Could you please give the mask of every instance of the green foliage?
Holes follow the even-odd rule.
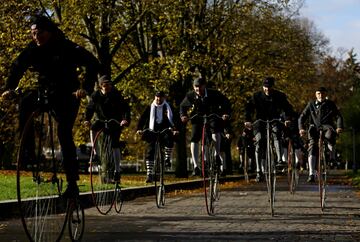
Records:
[[[233,124],[236,129],[242,126],[244,104],[247,98],[260,87],[261,79],[266,76],[273,76],[277,79],[276,87],[287,94],[295,109],[300,111],[312,95],[312,87],[320,81],[326,81],[329,76],[336,78],[336,84],[343,83],[344,78],[350,79],[354,77],[354,59],[346,64],[346,71],[334,67],[330,57],[324,59],[327,40],[304,20],[296,18],[296,12],[302,1],[298,0],[282,1],[236,1],[220,0],[216,1],[164,0],[155,1],[141,0],[72,0],[54,1],[46,0],[38,1],[34,0],[26,1],[9,0],[1,4],[0,11],[1,16],[0,31],[0,85],[4,86],[4,81],[12,61],[28,41],[29,30],[27,21],[29,14],[46,9],[49,14],[70,39],[90,50],[99,60],[102,66],[102,72],[110,74],[116,85],[130,101],[132,110],[132,125],[124,131],[123,138],[137,147],[141,146],[134,134],[135,126],[140,114],[151,101],[155,90],[164,90],[169,94],[168,99],[176,109],[187,91],[191,88],[191,78],[200,72],[217,88],[228,96],[233,106]],[[81,126],[81,114],[74,129],[76,144],[88,141],[88,131]],[[26,87],[35,78],[29,74],[22,81]],[[0,132],[15,133],[15,124]],[[6,142],[14,142],[9,139],[15,135],[6,135]],[[359,79],[351,79],[358,84]],[[316,74],[322,69],[321,76]],[[142,149],[133,148],[134,151]],[[352,68],[352,74],[348,72]]]

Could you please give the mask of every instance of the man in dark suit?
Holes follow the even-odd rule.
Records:
[[[228,119],[231,111],[229,100],[218,90],[207,88],[205,78],[201,77],[193,80],[193,90],[188,92],[180,105],[180,115],[182,122],[186,123],[189,119],[188,112],[192,108],[191,117],[196,114],[200,115],[191,119],[192,128],[191,143],[191,147],[192,162],[194,167],[194,171],[193,175],[200,175],[200,170],[198,162],[199,152],[199,146],[198,144],[202,136],[203,118],[200,116],[214,114],[221,116],[223,120],[220,120],[216,117],[212,117],[208,120],[211,133],[212,133],[212,138],[216,143],[216,154],[217,160],[223,164],[223,160],[220,155],[221,137],[221,133],[223,130],[223,121]],[[222,165],[220,169],[225,169]]]

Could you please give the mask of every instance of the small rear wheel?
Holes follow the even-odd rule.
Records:
[[[83,236],[85,225],[85,217],[84,210],[80,203],[78,199],[73,199],[75,200],[69,200],[68,220],[68,224],[69,234],[72,241],[76,242],[81,241],[81,240]]]
[[[118,213],[120,213],[122,208],[123,202],[123,195],[121,189],[120,184],[117,184],[116,187],[115,207],[115,211]]]

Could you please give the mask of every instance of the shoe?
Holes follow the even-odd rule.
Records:
[[[146,179],[146,183],[152,183],[153,181],[153,175],[152,174],[148,174]]]
[[[79,197],[79,189],[76,183],[74,184],[68,184],[67,188],[64,193],[63,191],[62,197],[66,199],[73,199]]]
[[[262,181],[263,176],[262,176],[261,172],[257,172],[257,174],[255,180],[257,183]]]
[[[314,175],[309,175],[308,179],[307,180],[308,184],[309,183],[315,182],[315,178]]]
[[[200,176],[201,174],[199,167],[195,167],[193,172],[193,176]]]
[[[166,168],[170,168],[171,166],[171,162],[169,158],[166,158],[165,161],[165,166]]]

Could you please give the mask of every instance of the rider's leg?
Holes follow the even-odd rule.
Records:
[[[275,150],[277,158],[277,162],[278,164],[282,163],[282,155],[283,151],[282,148],[283,148],[281,144],[281,128],[275,125],[272,128],[273,135],[274,141]]]
[[[120,179],[120,167],[121,157],[121,153],[120,148],[116,147],[118,148],[113,148],[112,152],[113,152],[114,163],[115,167],[114,180],[117,181]]]
[[[145,161],[147,178],[146,179],[146,183],[149,183],[153,181],[154,163],[155,144],[155,142],[153,141],[148,141],[147,153],[146,154]]]
[[[316,135],[317,134],[310,130],[309,131],[309,144],[308,151],[309,155],[308,157],[309,173],[309,177],[308,181],[313,183],[316,172],[316,170],[315,168],[317,159],[318,151],[318,139]]]
[[[223,158],[222,159],[221,152],[221,134],[219,133],[213,133],[212,135],[212,139],[215,143],[215,156],[217,160],[220,164],[220,170],[223,171],[226,169],[226,165]]]
[[[193,123],[192,126],[192,134],[190,142],[191,142],[190,146],[191,156],[192,159],[191,159],[193,166],[194,170],[193,171],[193,175],[199,176],[200,175],[199,160],[199,143],[201,139],[202,135],[202,124],[201,122],[199,123]]]
[[[196,167],[198,167],[199,150],[199,144],[196,142],[191,142],[190,146],[191,156],[192,159],[191,160],[195,170]]]
[[[173,136],[172,132],[168,132],[167,134],[166,132],[162,139],[162,142],[164,146],[165,166],[167,167],[171,167],[171,160],[174,143]]]
[[[264,174],[265,168],[265,158],[264,160],[265,154],[265,149],[264,149],[266,144],[263,139],[262,140],[263,135],[260,131],[256,131],[255,138],[255,152],[256,170],[257,174],[256,181],[261,181],[262,177],[263,172]]]
[[[334,162],[336,158],[335,146],[336,140],[336,134],[334,130],[332,128],[328,127],[327,127],[325,131],[325,137],[327,141],[327,146],[329,150],[329,156],[330,162]]]
[[[75,197],[79,194],[79,190],[77,184],[77,180],[79,180],[79,161],[77,160],[76,149],[75,143],[74,143],[72,130],[77,116],[79,105],[79,101],[74,98],[76,97],[66,98],[58,98],[54,103],[53,109],[57,118],[57,133],[59,140],[63,156],[63,162],[67,180],[68,184],[68,189],[63,193],[64,197]]]

